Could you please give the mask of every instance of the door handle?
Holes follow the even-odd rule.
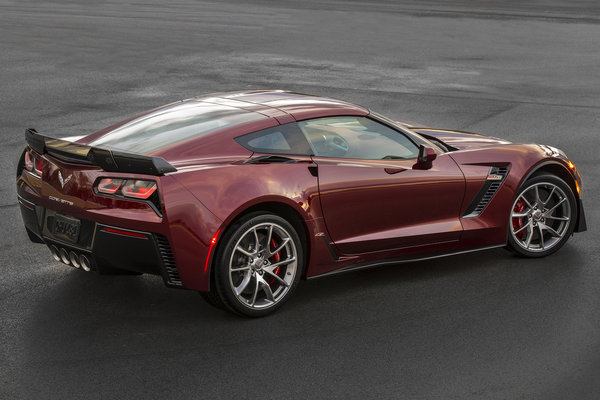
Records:
[[[405,168],[386,168],[384,169],[387,174],[396,174],[402,172],[406,170]]]

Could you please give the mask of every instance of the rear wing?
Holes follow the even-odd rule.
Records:
[[[47,153],[63,161],[81,164],[96,165],[109,172],[124,172],[154,175],[162,175],[166,173],[178,171],[174,167],[161,157],[154,157],[89,146],[68,141],[49,137],[39,134],[34,128],[28,128],[25,132],[26,141],[32,149],[41,154]]]

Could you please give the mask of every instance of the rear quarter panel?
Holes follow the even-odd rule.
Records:
[[[323,239],[325,230],[318,195],[318,182],[316,177],[311,174],[309,167],[314,166],[310,157],[294,157],[299,162],[293,163],[253,164],[240,162],[225,164],[191,167],[172,175],[177,182],[186,187],[201,204],[222,222],[217,246],[222,245],[227,229],[235,219],[251,207],[272,202],[284,204],[296,211],[304,225],[307,243],[309,248],[306,275],[310,276],[314,271],[310,268],[321,263],[335,262]]]

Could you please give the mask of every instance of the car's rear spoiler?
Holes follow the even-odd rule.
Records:
[[[47,153],[55,157],[64,161],[82,164],[96,165],[109,172],[124,172],[154,175],[162,175],[166,173],[178,171],[172,165],[162,158],[158,157],[154,157],[89,146],[68,141],[49,137],[39,134],[34,128],[28,128],[25,132],[26,141],[32,149],[41,154]]]

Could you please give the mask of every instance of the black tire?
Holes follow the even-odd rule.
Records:
[[[304,269],[305,258],[302,243],[298,234],[292,225],[286,220],[276,215],[264,211],[247,215],[226,231],[218,248],[213,266],[214,284],[211,288],[211,300],[218,298],[225,307],[238,314],[249,317],[262,317],[275,311],[289,298],[297,286]],[[269,247],[264,246],[268,241]]]
[[[508,236],[508,247],[520,256],[535,258],[547,256],[555,252],[563,246],[572,234],[577,220],[577,209],[576,200],[572,190],[566,182],[554,175],[538,175],[529,179],[519,188],[511,209],[509,217]]]
[[[208,292],[198,292],[205,301],[209,304],[215,308],[222,310],[228,310],[228,309],[223,303],[218,295],[215,290],[212,290]]]

